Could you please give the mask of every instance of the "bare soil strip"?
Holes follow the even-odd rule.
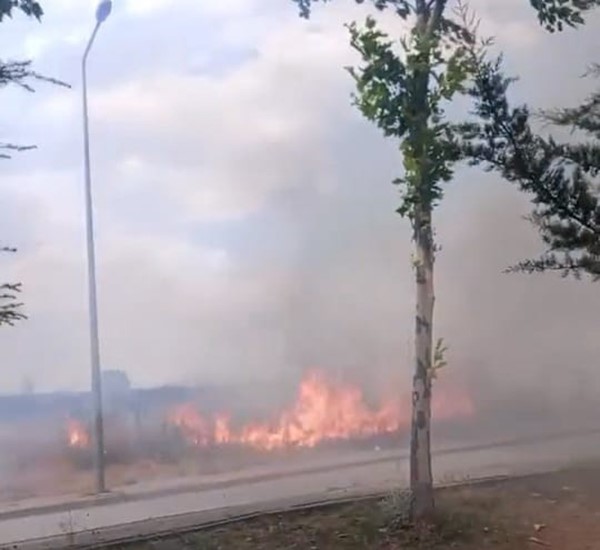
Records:
[[[279,514],[272,514],[181,535],[117,547],[112,550],[231,550],[285,550],[289,549],[340,550],[350,549],[421,550],[453,549],[460,550],[518,550],[523,549],[600,550],[600,463],[594,462],[575,466],[553,473],[496,481],[470,486],[449,488],[438,491],[438,507],[436,517],[431,525],[416,527],[405,520],[406,494],[399,492],[371,499]]]

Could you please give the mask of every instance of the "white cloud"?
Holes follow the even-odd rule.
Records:
[[[259,3],[254,0],[206,0],[202,2],[198,2],[193,0],[126,0],[124,7],[126,13],[136,16],[148,16],[157,14],[162,11],[176,9],[189,14],[193,10],[206,15],[225,17],[228,16],[238,16],[246,14]]]
[[[128,0],[125,4],[125,11],[134,15],[148,15],[166,9],[171,9],[179,7],[183,2],[175,2],[172,0]]]
[[[139,182],[140,187],[158,189],[184,203],[199,220],[238,217],[261,207],[272,193],[293,183],[295,166],[305,159],[313,174],[322,173],[305,185],[326,186],[327,160],[320,134],[327,117],[354,117],[347,102],[338,100],[349,96],[349,82],[339,67],[352,56],[339,40],[341,31],[333,34],[314,34],[298,27],[275,32],[257,47],[259,56],[237,68],[224,77],[185,75],[161,72],[95,93],[91,96],[91,111],[95,130],[100,134],[98,142],[115,135],[128,159],[134,156],[138,159],[136,172],[127,176]],[[134,136],[154,136],[157,143],[146,150]],[[54,102],[42,108],[47,112],[62,111]],[[300,40],[306,44],[301,52],[294,47]],[[154,160],[159,154],[161,162]]]

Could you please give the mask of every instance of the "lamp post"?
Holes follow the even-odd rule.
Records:
[[[110,14],[112,7],[112,0],[102,0],[96,9],[96,23],[83,55],[82,62],[83,114],[84,148],[85,209],[88,275],[89,316],[92,398],[93,406],[94,466],[96,478],[96,493],[106,492],[104,464],[104,432],[102,406],[102,391],[98,326],[94,232],[91,179],[89,133],[87,86],[87,60],[96,36],[100,27]]]

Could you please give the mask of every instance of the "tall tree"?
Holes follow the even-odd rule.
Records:
[[[394,181],[401,193],[399,213],[410,220],[415,244],[414,265],[416,288],[415,345],[410,460],[411,511],[414,519],[419,520],[429,517],[434,507],[430,436],[432,385],[436,370],[442,364],[443,347],[440,339],[435,349],[433,336],[434,290],[434,265],[436,250],[433,225],[433,210],[443,197],[443,184],[452,178],[454,164],[460,159],[453,125],[446,118],[445,107],[464,87],[471,71],[466,46],[474,38],[460,21],[448,16],[446,0],[417,0],[413,2],[374,2],[377,8],[393,5],[398,16],[412,22],[410,34],[395,42],[379,29],[374,18],[369,17],[363,26],[353,23],[349,27],[352,47],[360,53],[363,64],[349,70],[356,83],[355,104],[365,117],[376,124],[385,136],[399,141],[405,174]]]
[[[414,516],[419,519],[430,515],[434,507],[430,442],[430,431],[433,361],[434,265],[436,249],[433,226],[433,209],[443,197],[442,184],[452,178],[452,166],[457,160],[452,129],[445,117],[444,106],[461,88],[467,75],[463,48],[457,45],[456,34],[445,25],[449,20],[444,18],[445,2],[439,1],[429,8],[424,1],[405,6],[404,18],[414,13],[414,23],[410,34],[400,42],[404,57],[395,52],[395,43],[379,30],[373,18],[368,18],[365,25],[361,27],[354,23],[350,27],[352,45],[361,55],[364,64],[359,68],[350,70],[358,88],[354,100],[363,115],[377,125],[385,135],[400,140],[405,175],[395,180],[402,194],[398,212],[410,220],[415,244],[414,266],[416,287],[415,339],[415,363],[413,381],[413,404],[411,429],[410,480]]]
[[[432,514],[434,506],[430,435],[432,384],[437,370],[443,363],[443,347],[439,339],[435,349],[433,335],[435,245],[433,223],[434,208],[443,197],[443,184],[452,179],[454,164],[469,155],[472,159],[478,130],[485,132],[485,124],[452,124],[445,115],[445,108],[457,94],[471,95],[479,106],[483,105],[478,94],[481,71],[485,64],[486,43],[477,46],[475,39],[475,21],[469,19],[466,7],[459,2],[455,13],[450,13],[448,0],[372,0],[372,4],[379,10],[390,8],[402,19],[410,22],[411,28],[407,35],[396,41],[380,30],[374,18],[369,17],[363,26],[353,23],[349,26],[352,47],[360,53],[363,65],[349,70],[356,83],[355,104],[365,117],[376,124],[385,136],[399,141],[405,174],[394,181],[401,191],[400,214],[410,220],[415,244],[414,266],[416,286],[415,353],[410,458],[411,513],[414,520],[424,520]],[[562,30],[563,25],[575,26],[582,23],[586,11],[599,4],[600,0],[529,0],[537,11],[539,20],[549,31]],[[313,0],[294,0],[299,6],[301,16],[308,18]]]

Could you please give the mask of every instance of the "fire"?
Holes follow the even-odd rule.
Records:
[[[88,432],[84,425],[79,421],[70,418],[67,423],[67,439],[69,447],[73,448],[82,449],[88,448],[90,444],[90,437]]]
[[[169,416],[169,422],[173,425],[179,428],[184,437],[193,445],[205,445],[211,442],[211,426],[207,420],[202,417],[192,403],[186,403],[175,408]]]
[[[396,431],[403,426],[402,417],[393,405],[387,404],[372,410],[366,405],[361,390],[355,387],[346,385],[335,386],[319,371],[311,371],[301,383],[296,401],[290,410],[284,412],[272,426],[264,425],[251,425],[244,428],[239,436],[239,443],[246,444],[263,449],[272,449],[287,446],[313,447],[322,440],[344,439]]]
[[[367,438],[375,435],[397,433],[408,429],[410,425],[411,409],[411,393],[392,399],[384,400],[374,406],[369,405],[359,387],[349,384],[334,382],[321,371],[313,370],[308,372],[301,382],[294,403],[268,422],[250,422],[241,425],[237,424],[226,414],[202,415],[194,403],[183,403],[173,408],[168,414],[166,423],[176,428],[189,445],[200,447],[216,445],[241,445],[265,451],[294,447],[312,448],[324,441]],[[441,384],[436,386],[432,406],[432,414],[435,419],[442,420],[473,416],[475,407],[468,394],[459,388]],[[68,447],[75,449],[89,449],[91,441],[90,434],[83,422],[69,418],[66,430]]]
[[[288,447],[313,447],[323,441],[366,437],[378,434],[393,433],[408,428],[410,423],[410,399],[387,401],[374,408],[367,405],[360,389],[351,385],[333,384],[322,372],[312,370],[302,381],[294,404],[282,412],[272,423],[250,423],[235,430],[227,415],[219,414],[212,418],[203,417],[192,403],[183,404],[172,410],[168,417],[168,423],[177,427],[188,443],[197,446],[204,446],[212,444],[240,444],[263,450],[273,450]],[[440,394],[441,399],[433,400],[433,415],[437,418],[447,418],[472,415],[473,405],[470,399],[459,392]]]

